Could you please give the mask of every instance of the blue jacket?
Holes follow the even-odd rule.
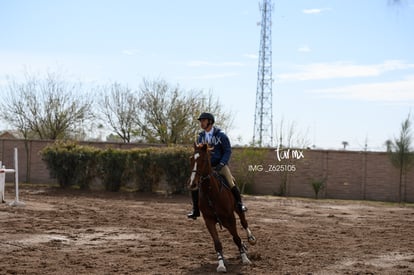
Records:
[[[218,165],[220,163],[227,165],[230,159],[232,153],[231,148],[230,142],[228,136],[220,129],[216,127],[213,127],[213,135],[209,144],[214,147],[211,157],[211,164],[213,167]],[[206,143],[205,131],[199,133],[198,139],[198,143]]]

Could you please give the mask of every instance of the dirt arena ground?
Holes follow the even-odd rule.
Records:
[[[170,198],[154,195],[98,192],[91,194],[78,191],[64,192],[56,189],[27,187],[21,188],[20,200],[27,204],[23,207],[12,207],[6,204],[0,204],[0,274],[215,274],[217,262],[212,242],[202,219],[194,221],[186,219],[186,213],[191,207],[189,196],[177,196]],[[255,246],[249,246],[249,254],[252,264],[248,266],[241,265],[236,247],[226,231],[220,231],[229,274],[414,274],[414,205],[399,205],[387,203],[319,200],[273,197],[245,196],[245,202],[249,209],[247,216],[252,230],[258,241]],[[6,201],[11,202],[14,197],[13,188],[7,188]],[[240,229],[241,236],[246,239],[245,233]]]

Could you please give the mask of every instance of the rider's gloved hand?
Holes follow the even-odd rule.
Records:
[[[219,163],[215,168],[216,171],[218,172],[222,171],[220,170],[226,165],[222,163]]]

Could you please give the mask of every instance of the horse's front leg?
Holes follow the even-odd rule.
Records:
[[[247,249],[245,245],[243,243],[239,235],[238,234],[236,224],[236,220],[233,214],[232,217],[229,221],[229,223],[225,225],[225,226],[233,237],[233,240],[234,242],[237,246],[239,250],[240,256],[243,264],[251,264],[251,262],[248,258],[247,253]]]
[[[208,219],[204,218],[208,230],[213,240],[215,249],[217,254],[218,262],[217,272],[227,272],[226,265],[225,267],[224,260],[223,251],[222,245],[219,238],[216,226],[216,220],[214,219]]]
[[[251,231],[248,227],[245,229],[246,231],[248,241],[251,245],[255,245],[256,243],[256,239],[254,235],[253,235]]]
[[[245,229],[247,237],[248,242],[252,245],[255,245],[256,243],[256,239],[254,235],[252,233],[248,226],[247,220],[245,216],[245,213],[240,211],[236,211],[240,219],[241,224],[244,229]]]

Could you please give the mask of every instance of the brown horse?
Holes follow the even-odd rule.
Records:
[[[228,230],[233,237],[233,240],[238,247],[243,264],[249,264],[251,263],[246,254],[246,248],[238,234],[236,224],[235,211],[238,215],[241,223],[247,234],[247,238],[250,244],[254,245],[256,240],[249,228],[244,212],[240,211],[236,206],[235,200],[229,188],[223,184],[216,172],[213,172],[210,161],[210,152],[212,149],[206,144],[194,144],[194,154],[191,159],[191,163],[192,171],[189,184],[191,190],[198,188],[199,192],[199,206],[208,230],[213,240],[218,259],[218,263],[217,272],[227,272],[224,262],[222,245],[217,231],[216,224],[223,226]]]

